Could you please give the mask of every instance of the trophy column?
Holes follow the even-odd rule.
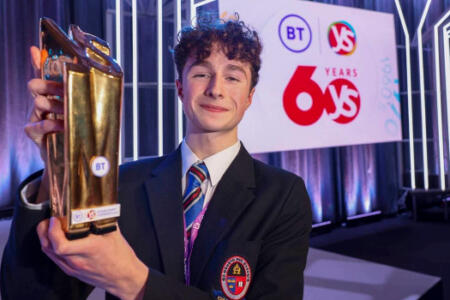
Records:
[[[115,230],[117,218],[120,214],[120,206],[117,202],[118,174],[118,156],[123,76],[120,66],[111,58],[108,44],[95,36],[83,32],[77,26],[71,25],[67,36],[51,19],[43,18],[41,22],[41,54],[46,67],[42,68],[42,79],[62,81],[64,86],[64,116],[48,116],[52,118],[64,119],[64,133],[55,133],[47,135],[48,166],[50,181],[51,207],[52,215],[60,218],[67,237],[71,239],[83,237],[92,232],[98,234]]]

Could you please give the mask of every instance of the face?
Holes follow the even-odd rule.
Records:
[[[179,96],[183,104],[185,115],[187,119],[187,134],[196,133],[213,133],[211,132],[237,134],[237,127],[245,112],[250,105],[253,97],[254,89],[250,89],[251,83],[251,77],[250,64],[248,63],[228,59],[224,53],[216,48],[216,50],[212,50],[210,56],[202,61],[198,61],[193,57],[188,58],[183,70],[182,79],[182,83],[176,81]]]

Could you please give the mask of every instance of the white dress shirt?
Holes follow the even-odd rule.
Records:
[[[22,200],[22,204],[27,208],[33,210],[38,210],[47,209],[49,205],[49,200],[47,200],[43,202],[38,204],[29,202],[28,198],[29,199],[34,195],[38,193],[40,184],[41,184],[41,177],[38,177],[24,186],[20,192],[20,199]]]
[[[239,139],[235,144],[223,150],[208,157],[203,160],[208,170],[209,175],[202,184],[201,187],[202,191],[205,195],[203,206],[204,208],[212,197],[217,186],[225,172],[237,155],[241,146]],[[182,195],[184,195],[186,184],[187,173],[190,167],[196,162],[201,161],[189,147],[184,139],[181,145],[182,169],[182,178],[181,182],[182,186]]]

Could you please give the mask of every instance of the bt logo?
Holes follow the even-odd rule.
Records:
[[[351,55],[356,49],[356,34],[354,29],[348,22],[344,21],[340,21],[331,24],[328,29],[328,39],[330,46],[337,54],[342,55]]]
[[[298,66],[294,74],[286,87],[283,96],[283,106],[288,117],[295,123],[299,125],[306,126],[312,125],[320,119],[324,110],[332,120],[340,124],[347,124],[354,120],[357,116],[360,110],[361,99],[358,90],[354,84],[347,79],[341,78],[335,79],[329,83],[324,93],[318,84],[311,78],[316,68],[315,66]]]
[[[107,158],[103,156],[96,156],[91,159],[91,170],[94,175],[98,177],[102,177],[108,174],[110,168],[110,164]]]
[[[310,27],[308,23],[301,16],[293,14],[289,14],[284,17],[280,22],[278,28],[279,39],[285,47],[289,50],[293,52],[298,53],[302,52],[309,48],[312,40],[312,32]]]

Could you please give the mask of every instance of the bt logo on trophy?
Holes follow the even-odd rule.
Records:
[[[298,15],[293,14],[289,14],[282,18],[279,24],[278,28],[278,32],[279,38],[284,47],[293,52],[298,53],[303,52],[308,49],[311,43],[312,39],[312,32],[310,27],[308,23],[305,19]]]
[[[328,29],[328,39],[330,46],[334,52],[340,55],[344,55],[348,56],[354,53],[356,49],[356,33],[354,29],[348,22],[344,21],[338,21],[340,22],[335,22],[330,25]]]
[[[110,168],[110,164],[107,158],[103,156],[96,156],[91,159],[91,170],[94,175],[98,177],[102,177],[108,174]]]
[[[308,126],[317,122],[321,117],[325,109],[329,118],[335,122],[341,124],[346,124],[352,122],[357,116],[360,110],[361,101],[359,92],[355,85],[349,80],[345,78],[338,78],[331,81],[323,92],[319,85],[311,78],[316,68],[315,66],[298,66],[292,77],[287,85],[283,95],[283,106],[288,117],[295,123],[302,126]]]

